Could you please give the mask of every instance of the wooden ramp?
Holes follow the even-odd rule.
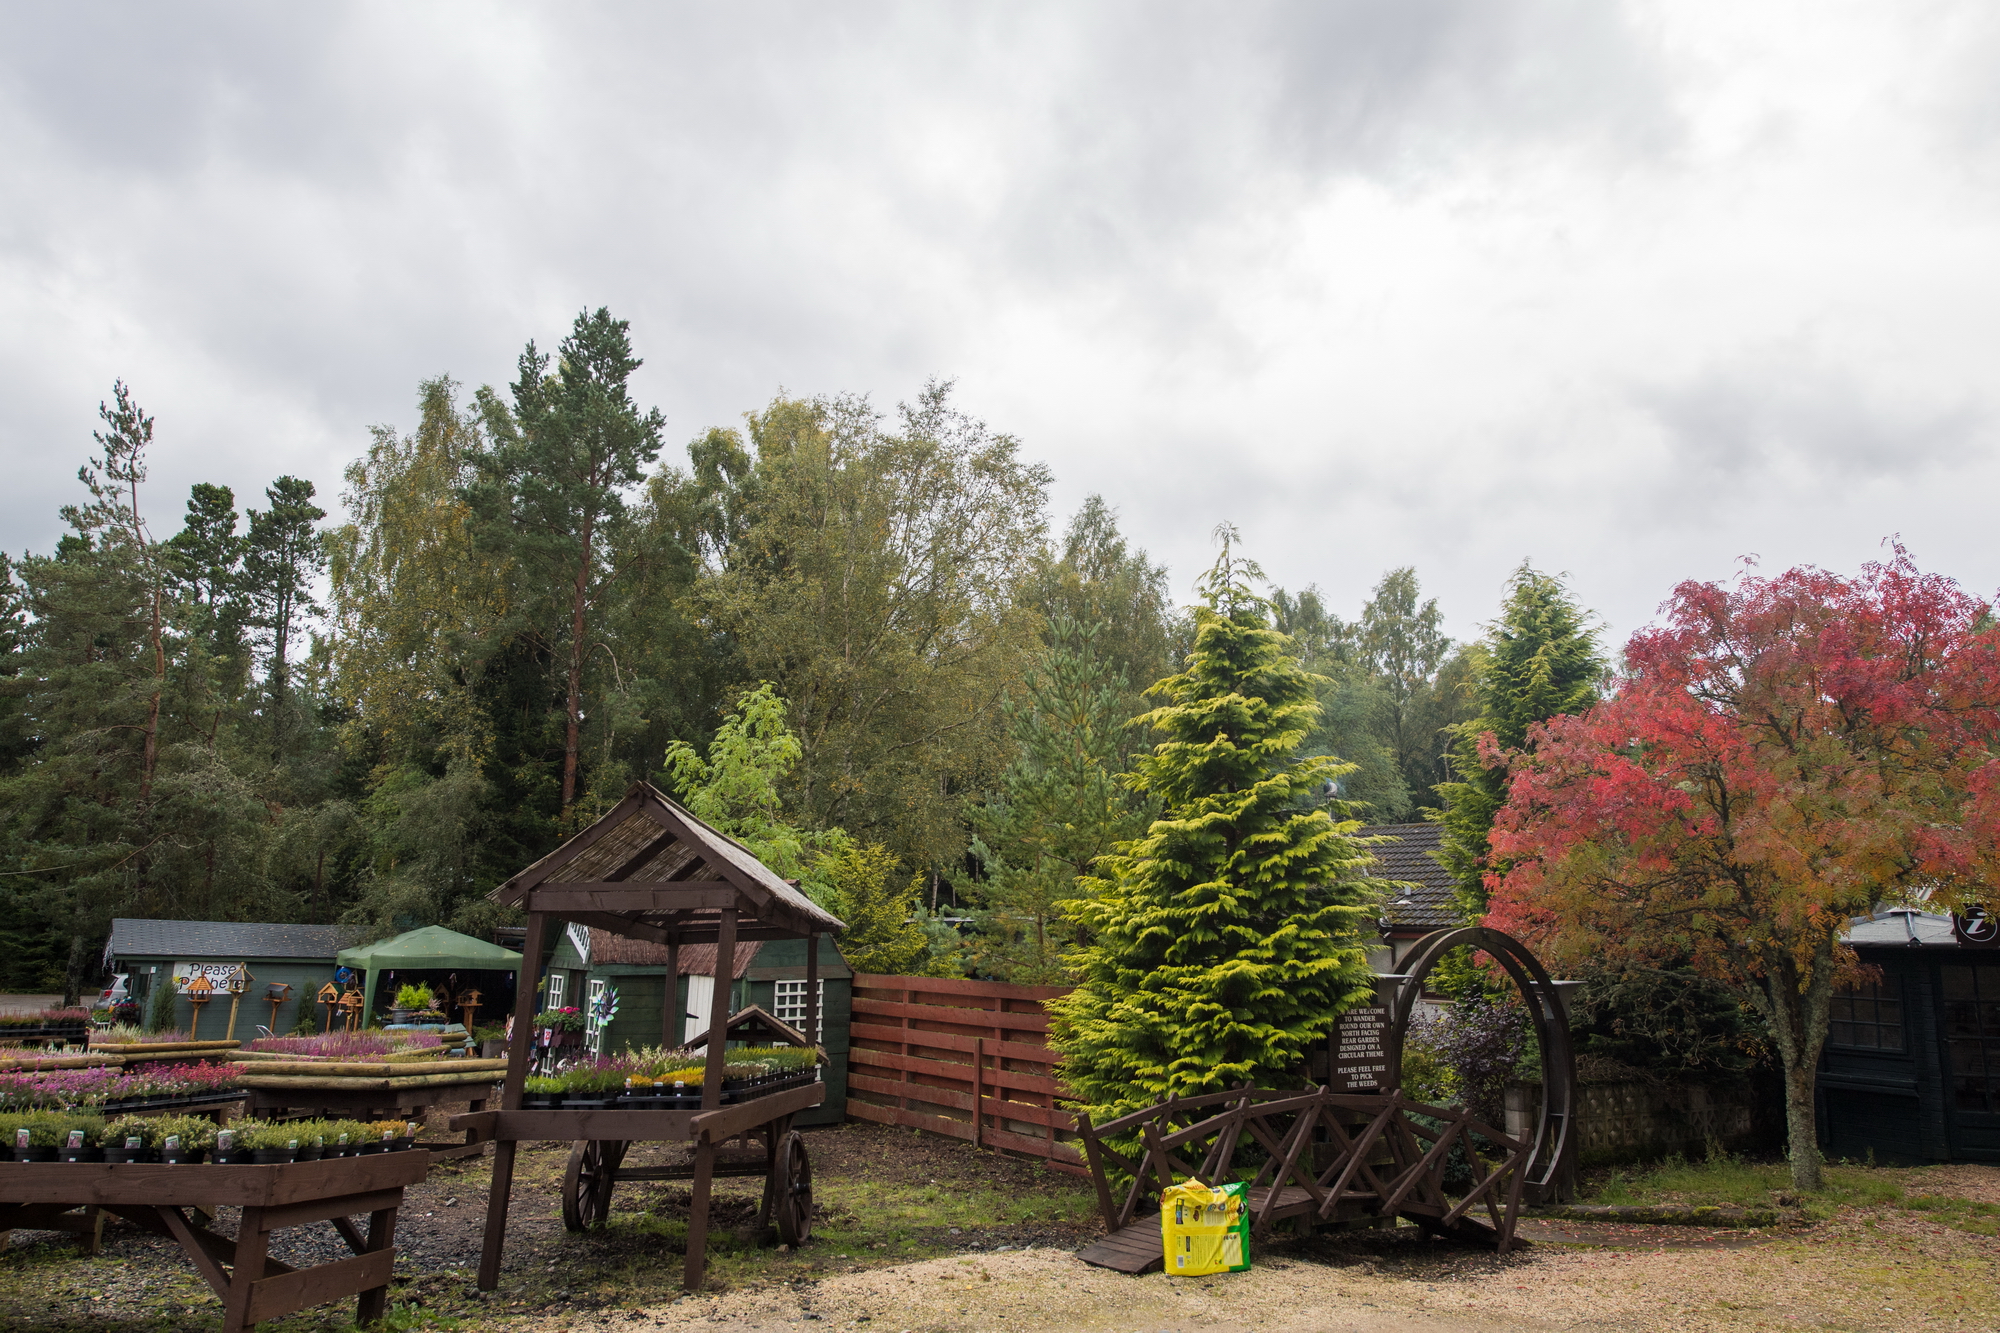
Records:
[[[1085,1262],[1129,1274],[1137,1274],[1164,1267],[1164,1244],[1161,1222],[1157,1216],[1144,1221],[1134,1223],[1108,1235],[1079,1252],[1077,1257]]]

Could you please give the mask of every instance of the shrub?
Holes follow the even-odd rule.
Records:
[[[189,1115],[171,1115],[146,1118],[151,1134],[155,1136],[150,1142],[155,1146],[164,1147],[169,1137],[179,1137],[183,1151],[206,1150],[213,1146],[217,1129],[214,1122],[205,1117]]]
[[[1407,1088],[1411,1057],[1414,1050],[1421,1070],[1426,1059],[1433,1062],[1447,1077],[1439,1080],[1445,1091],[1494,1128],[1504,1128],[1504,1092],[1525,1050],[1530,1027],[1525,1011],[1519,1005],[1493,1005],[1466,999],[1439,1013],[1414,1015],[1406,1041],[1405,1082]]]
[[[400,985],[395,995],[394,1008],[414,1010],[431,1010],[435,1004],[435,997],[430,987],[421,983]]]
[[[533,1026],[538,1029],[569,1032],[582,1032],[586,1026],[586,1017],[582,1011],[573,1006],[559,1009],[542,1011],[534,1016]]]
[[[127,1139],[136,1136],[143,1147],[157,1147],[156,1135],[158,1122],[155,1118],[139,1116],[122,1116],[110,1121],[104,1126],[103,1137],[105,1144],[112,1147],[124,1147]]]
[[[147,1007],[146,1027],[149,1031],[159,1033],[172,1031],[175,1027],[177,1000],[175,989],[170,979],[155,976]]]

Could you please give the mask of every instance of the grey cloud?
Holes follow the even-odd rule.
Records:
[[[1979,447],[1992,445],[1992,422],[1984,409],[1966,400],[1940,404],[1909,396],[1891,397],[1855,368],[1831,362],[1802,349],[1784,348],[1747,353],[1728,365],[1712,367],[1681,382],[1635,390],[1633,403],[1656,423],[1668,444],[1667,470],[1687,484],[1742,483],[1752,479],[1780,478],[1791,488],[1811,490],[1892,476],[1911,477],[1968,459]]]

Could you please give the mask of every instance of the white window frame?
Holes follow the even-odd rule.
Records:
[[[802,1030],[806,1017],[805,990],[806,983],[803,978],[793,979],[779,979],[774,982],[773,1017]],[[825,977],[816,980],[817,1012],[822,1030],[825,1024]]]
[[[560,970],[552,969],[548,975],[545,996],[544,1010],[554,1010],[564,1007],[564,1000],[566,989],[567,974]]]
[[[598,1016],[598,1006],[608,982],[600,978],[591,978],[588,982],[588,998],[584,1046],[586,1052],[593,1061],[601,1057],[602,1051],[604,1026]]]

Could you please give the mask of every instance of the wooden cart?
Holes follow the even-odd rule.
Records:
[[[493,900],[528,913],[522,972],[516,995],[515,1033],[530,1032],[540,972],[560,924],[573,923],[665,945],[667,1000],[674,1000],[682,946],[714,944],[718,987],[728,985],[739,941],[805,938],[807,966],[802,1043],[817,1048],[817,937],[842,931],[844,926],[740,846],[645,783],[636,783],[616,807],[555,851],[493,891]],[[725,1107],[721,1102],[725,1050],[733,1023],[724,991],[713,1004],[700,1106],[697,1110],[521,1108],[531,1051],[526,1040],[512,1045],[500,1108],[454,1117],[450,1127],[496,1141],[493,1175],[478,1285],[488,1291],[498,1284],[516,1148],[519,1140],[566,1140],[573,1144],[565,1185],[565,1222],[577,1230],[603,1220],[618,1180],[682,1178],[692,1183],[684,1283],[693,1290],[703,1281],[712,1180],[719,1175],[763,1175],[766,1181],[761,1217],[775,1223],[782,1238],[795,1245],[810,1237],[812,1207],[810,1158],[792,1119],[825,1098],[822,1084],[791,1088]],[[633,1170],[622,1167],[630,1143],[679,1140],[692,1146],[689,1166]],[[678,1002],[662,1005],[662,1045],[680,1046]]]
[[[404,1188],[425,1178],[431,1154],[411,1150],[305,1163],[274,1165],[179,1165],[80,1163],[8,1163],[0,1173],[0,1229],[62,1226],[74,1210],[97,1208],[177,1241],[224,1304],[223,1333],[243,1333],[259,1322],[349,1295],[358,1296],[356,1322],[367,1323],[383,1315],[394,1257],[393,1234]],[[268,1257],[271,1231],[329,1221],[353,1253],[350,1257],[297,1270]],[[239,1205],[243,1215],[234,1239],[206,1230],[187,1210]],[[361,1213],[369,1216],[365,1234],[350,1220]]]

